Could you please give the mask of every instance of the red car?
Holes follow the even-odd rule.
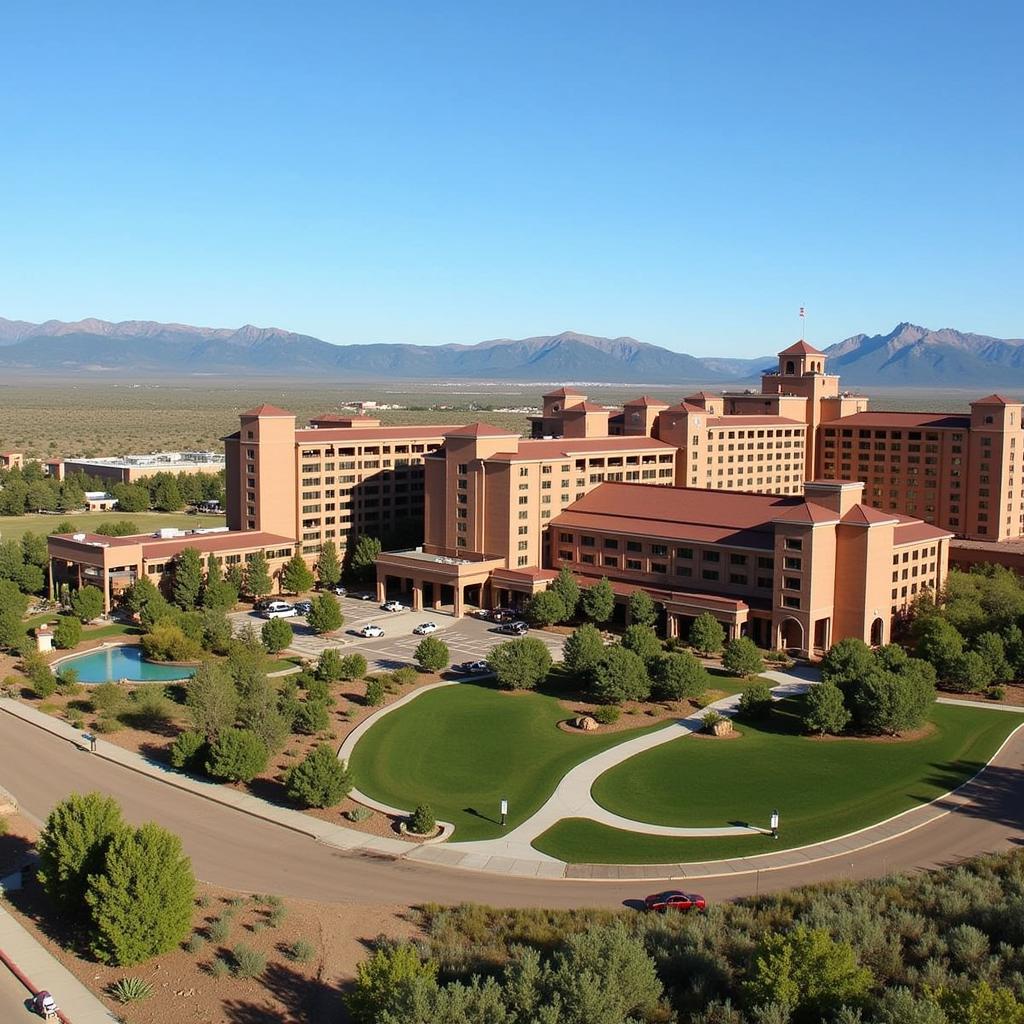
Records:
[[[665,912],[672,910],[702,912],[706,910],[706,900],[702,895],[675,890],[671,890],[647,896],[644,901],[647,910],[652,911]]]

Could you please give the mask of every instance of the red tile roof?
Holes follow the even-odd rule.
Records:
[[[803,340],[801,340],[780,352],[779,355],[824,355],[824,353],[809,344]]]
[[[519,440],[518,451],[496,453],[492,458],[501,461],[513,461],[565,457],[574,455],[606,452],[613,453],[652,450],[667,452],[676,451],[676,446],[644,436],[617,436],[586,438],[525,439]]]
[[[645,395],[624,403],[625,407],[639,406],[652,407],[667,408],[670,403],[655,399]]]
[[[703,390],[685,397],[684,401],[689,402],[693,400],[703,401],[720,400],[720,396]]]
[[[281,416],[290,417],[294,415],[286,410],[268,403],[264,403],[253,409],[248,410],[240,414],[244,418],[264,416],[273,417],[277,417]]]
[[[907,429],[917,427],[936,429],[967,429],[970,425],[970,416],[938,412],[897,412],[876,411],[872,412],[860,412],[824,422],[822,426],[827,429],[833,427],[869,427],[899,429]]]
[[[565,408],[563,415],[567,417],[572,415],[576,415],[582,413],[603,413],[610,414],[611,410],[600,404],[587,401]]]
[[[296,544],[296,539],[260,531],[245,532],[239,531],[227,531],[219,533],[190,534],[180,537],[161,539],[151,533],[116,537],[87,533],[83,541],[75,541],[73,534],[54,535],[62,541],[92,546],[117,547],[142,546],[143,558],[172,557],[186,548],[193,548],[203,553],[226,551],[244,551]]]
[[[854,525],[870,526],[885,523],[900,523],[894,515],[886,513],[879,509],[862,504],[855,505],[843,515],[842,522]]]
[[[969,404],[974,405],[1000,405],[1021,404],[1005,398],[997,394],[993,394],[974,401]]]
[[[841,519],[834,510],[810,501],[804,501],[775,517],[774,522],[780,522],[817,525],[827,523],[838,523]]]
[[[551,397],[584,397],[583,393],[578,391],[573,390],[563,387],[544,394],[542,397],[546,398]]]
[[[461,429],[459,425],[445,424],[417,425],[340,428],[313,428],[297,430],[295,436],[297,442],[307,443],[312,442],[379,441],[443,439],[445,435]]]
[[[501,428],[479,421],[467,425],[448,430],[447,434],[454,437],[518,437],[517,432]]]

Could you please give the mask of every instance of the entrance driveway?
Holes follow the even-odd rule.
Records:
[[[448,645],[453,663],[485,659],[492,647],[511,638],[498,632],[492,623],[471,617],[455,618],[449,614],[432,610],[392,612],[382,611],[377,602],[344,597],[338,599],[345,617],[345,625],[337,633],[322,637],[313,634],[301,615],[288,619],[293,628],[294,638],[289,651],[315,661],[323,650],[330,648],[343,649],[347,653],[360,652],[366,659],[372,671],[392,670],[412,662],[412,653],[422,638],[411,631],[420,623],[430,621],[439,626],[435,634]],[[532,629],[528,635],[541,639],[550,650],[554,660],[560,660],[565,638],[560,635]],[[249,624],[258,631],[266,620],[253,612],[232,612],[230,616],[236,634]],[[361,626],[371,622],[380,625],[386,634],[379,638],[363,638],[356,635]]]

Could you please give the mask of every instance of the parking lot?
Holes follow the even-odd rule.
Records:
[[[338,600],[345,618],[344,627],[336,633],[322,637],[313,634],[302,616],[286,619],[293,626],[294,638],[289,650],[314,661],[327,647],[362,653],[372,671],[391,670],[411,662],[414,650],[422,638],[411,631],[422,622],[433,621],[438,628],[435,634],[448,645],[453,663],[485,659],[492,647],[511,638],[499,632],[493,623],[471,617],[457,619],[445,613],[432,610],[392,612],[383,611],[375,600],[365,601],[350,597],[342,597]],[[563,636],[532,629],[528,635],[541,639],[550,649],[555,660],[562,659]],[[230,614],[236,633],[249,624],[259,631],[266,619],[247,611]],[[377,638],[361,638],[356,633],[367,623],[374,623],[384,628],[385,636]]]

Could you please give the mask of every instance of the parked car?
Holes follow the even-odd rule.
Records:
[[[358,635],[365,638],[377,638],[385,636],[383,628],[375,624],[369,623],[371,624],[364,625],[359,631]]]
[[[333,587],[329,588],[331,592],[338,596],[347,596],[347,588],[339,584]]]
[[[297,614],[305,616],[309,614],[312,609],[312,602],[308,600],[303,600],[294,602],[294,607]]]
[[[501,624],[498,628],[498,632],[505,634],[516,636],[524,636],[528,631],[529,627],[527,623],[522,621],[514,621]]]
[[[665,913],[670,910],[703,912],[706,908],[706,900],[702,895],[673,890],[650,895],[644,899],[646,910]]]
[[[425,635],[430,634],[436,631],[438,627],[435,622],[425,622],[415,626],[412,633],[419,635]]]
[[[263,612],[271,603],[278,603],[277,599],[266,597],[257,599],[253,603],[253,610],[257,612]]]
[[[482,661],[463,662],[451,666],[450,671],[455,674],[462,675],[482,675],[490,672],[489,662],[481,660]]]
[[[274,600],[264,606],[261,613],[266,619],[285,618],[295,616],[297,612],[294,606],[284,601]]]
[[[390,600],[385,602],[380,606],[382,610],[390,612],[400,612],[405,610],[405,606],[400,602],[396,600]]]

